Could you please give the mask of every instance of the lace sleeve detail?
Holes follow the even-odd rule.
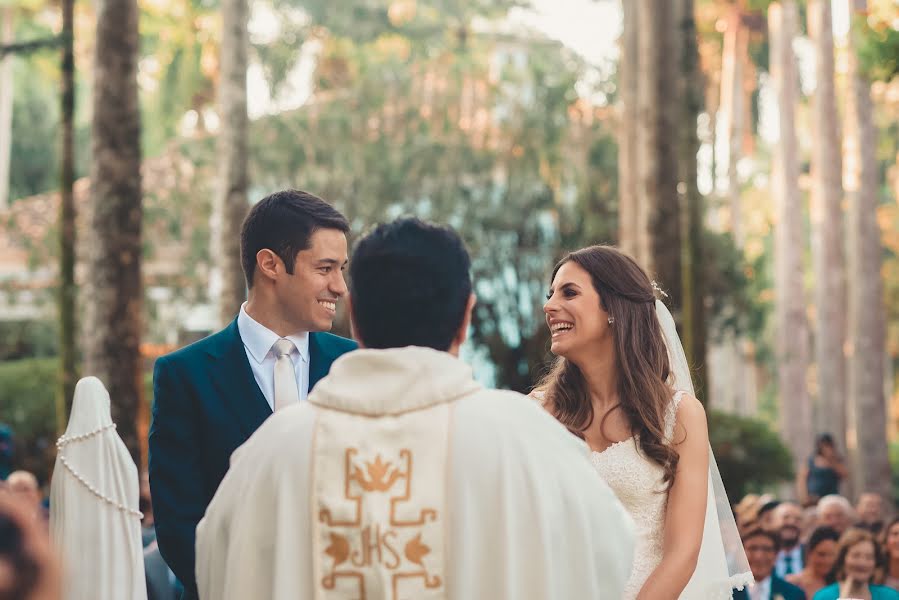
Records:
[[[669,443],[672,440],[676,423],[676,416],[677,410],[682,399],[687,392],[683,390],[677,390],[674,394],[666,412],[665,421],[665,428],[666,438]]]

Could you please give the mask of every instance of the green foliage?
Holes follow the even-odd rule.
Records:
[[[55,402],[57,367],[57,360],[53,358],[42,358],[11,361],[0,363],[0,421],[10,426],[13,432],[15,448],[14,467],[25,469],[36,474],[41,481],[47,481],[52,463],[55,458]]]
[[[56,354],[58,342],[57,325],[55,321],[0,321],[0,361],[16,360],[21,358],[48,357]]]
[[[730,501],[735,503],[749,492],[758,492],[768,487],[788,480],[793,477],[791,456],[776,432],[772,431],[767,424],[762,421],[724,413],[712,410],[709,414],[709,430],[710,440],[721,476]]]
[[[862,16],[855,18],[853,25],[860,33],[860,42],[858,52],[863,72],[873,81],[881,81],[888,82],[899,74],[899,31],[888,23],[883,21],[878,21],[872,24]]]

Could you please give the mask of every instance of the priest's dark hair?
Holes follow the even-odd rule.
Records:
[[[387,348],[419,346],[445,351],[449,349],[463,322],[472,287],[470,275],[470,257],[460,237],[451,228],[424,222],[415,218],[402,218],[386,224],[381,224],[357,243],[349,264],[350,290],[356,335],[364,346],[370,348]]]

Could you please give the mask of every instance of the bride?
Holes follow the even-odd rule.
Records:
[[[654,294],[654,285],[634,260],[609,246],[593,246],[571,253],[556,265],[544,310],[551,333],[551,351],[558,357],[552,369],[534,391],[549,412],[590,447],[593,464],[634,518],[638,536],[632,572],[625,590],[625,600],[719,600],[731,598],[731,590],[753,581],[710,448],[704,407],[693,395],[687,363],[670,314]]]

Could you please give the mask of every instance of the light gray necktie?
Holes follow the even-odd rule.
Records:
[[[290,354],[296,346],[289,340],[281,337],[273,346],[273,351],[276,357],[276,361],[274,369],[274,410],[277,411],[285,407],[299,402],[299,395],[293,362],[290,358]]]

